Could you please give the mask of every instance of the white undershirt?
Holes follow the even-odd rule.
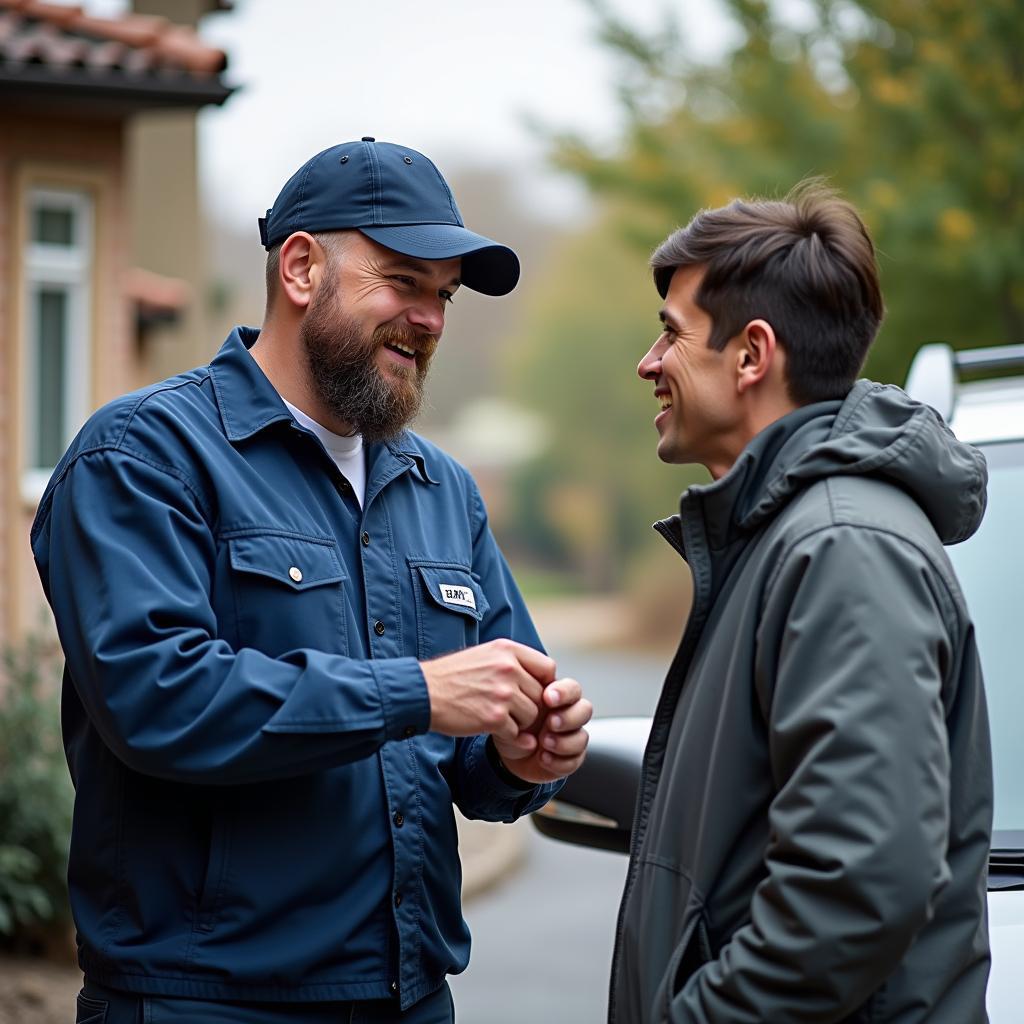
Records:
[[[309,430],[318,437],[344,477],[348,480],[361,507],[364,499],[366,478],[365,457],[361,435],[344,436],[333,433],[286,400],[282,399],[299,425]]]

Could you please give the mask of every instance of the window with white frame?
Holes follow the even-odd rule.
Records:
[[[55,465],[88,414],[91,340],[91,290],[93,239],[93,204],[87,192],[38,188],[28,193],[28,237],[25,255],[25,344],[23,490],[27,498],[38,499]]]

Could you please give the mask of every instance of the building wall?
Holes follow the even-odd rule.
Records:
[[[134,0],[131,4],[132,10],[140,14],[162,16],[180,24],[195,28],[203,16],[225,8],[215,0]]]
[[[134,265],[158,274],[184,280],[190,288],[190,301],[173,323],[148,328],[145,336],[144,357],[150,380],[158,380],[209,361],[222,341],[211,328],[207,299],[209,287],[201,220],[199,190],[197,176],[197,132],[195,111],[156,111],[137,114],[126,128],[126,166],[131,232],[131,257]]]
[[[126,220],[123,127],[120,122],[66,120],[39,114],[27,118],[0,110],[0,394],[0,592],[0,644],[12,641],[44,620],[43,599],[32,562],[27,534],[35,511],[35,500],[22,489],[24,336],[24,304],[23,256],[27,233],[26,194],[33,187],[70,188],[87,192],[94,202],[93,269],[91,291],[91,352],[88,403],[90,410],[139,385],[146,376],[136,345],[130,311],[121,291],[121,273],[128,264],[129,240]]]
[[[155,110],[136,114],[127,127],[126,142],[127,181],[133,264],[151,272],[184,280],[191,289],[191,300],[175,322],[150,329],[146,334],[144,357],[149,378],[155,381],[209,361],[224,339],[209,310],[210,287],[204,238],[198,178],[197,116],[195,110]],[[202,17],[220,8],[216,0],[132,0],[131,9],[139,14],[158,16],[196,30]]]

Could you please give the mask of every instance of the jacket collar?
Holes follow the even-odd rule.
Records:
[[[234,443],[250,438],[272,424],[283,421],[292,422],[292,417],[280,396],[249,351],[260,335],[258,328],[240,326],[233,328],[209,367],[215,395],[227,438]],[[373,474],[391,478],[403,469],[414,465],[423,483],[435,485],[439,482],[431,472],[430,463],[433,457],[411,431],[403,430],[398,436],[379,445],[368,445],[368,466]]]
[[[251,327],[234,327],[210,365],[210,374],[226,437],[233,443],[249,438],[273,423],[292,419],[280,396],[249,351],[259,336],[259,330]]]
[[[711,551],[725,550],[736,537],[753,529],[769,514],[764,511],[767,496],[771,496],[770,509],[777,510],[789,497],[776,494],[775,480],[809,447],[825,437],[841,405],[841,401],[835,400],[800,407],[766,427],[750,441],[728,472],[712,483],[692,486],[681,497],[681,514],[655,523],[654,528],[689,560],[697,543],[701,542]]]
[[[976,531],[985,509],[987,475],[984,457],[978,450],[957,440],[934,410],[912,399],[898,387],[861,380],[854,384],[845,398],[804,406],[779,419],[753,438],[728,473],[711,485],[691,487],[682,499],[682,518],[702,519],[709,549],[722,551],[737,537],[762,527],[806,487],[825,478],[860,476],[884,480],[907,492],[929,519],[940,540],[947,545],[961,541]],[[685,522],[684,534],[689,551],[689,540]]]
[[[393,455],[406,460],[411,460],[423,482],[432,485],[439,485],[440,481],[431,475],[429,464],[431,457],[429,453],[424,450],[417,435],[410,431],[404,430],[394,439],[385,443],[387,447]]]

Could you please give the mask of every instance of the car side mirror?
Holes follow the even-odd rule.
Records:
[[[644,752],[651,726],[651,718],[621,717],[593,720],[587,727],[590,737],[585,760],[579,769],[567,779],[559,794],[531,816],[533,823],[542,834],[564,842],[621,853],[629,853],[631,832]]]

